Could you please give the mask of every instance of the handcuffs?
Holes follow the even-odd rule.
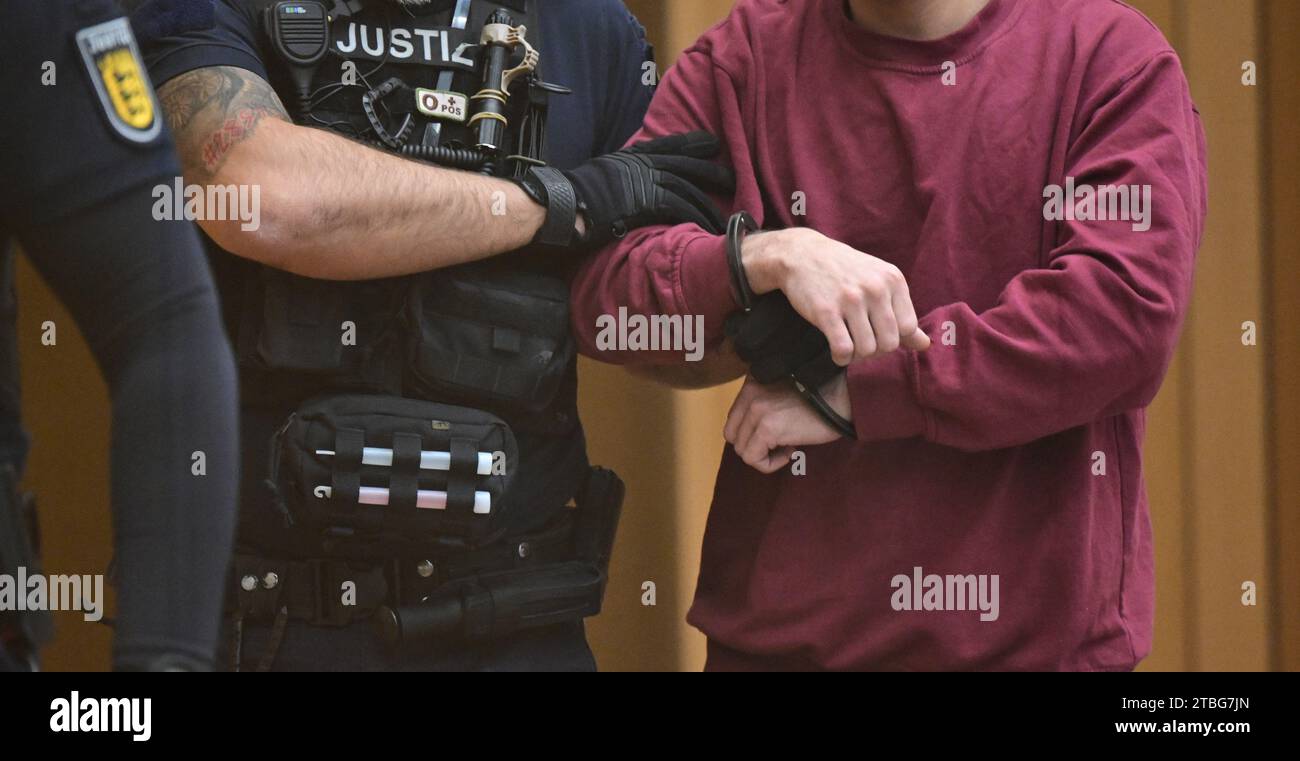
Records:
[[[729,219],[726,235],[728,265],[732,285],[742,309],[727,317],[725,331],[740,358],[750,365],[750,374],[763,386],[790,380],[798,393],[825,422],[844,437],[856,440],[856,431],[852,422],[841,415],[827,402],[819,390],[845,370],[833,361],[829,343],[824,334],[801,316],[779,289],[755,298],[741,262],[741,247],[746,236],[759,229],[757,222],[746,211],[739,211]]]

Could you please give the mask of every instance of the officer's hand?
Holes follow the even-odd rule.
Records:
[[[725,217],[707,194],[731,195],[734,191],[734,175],[730,170],[712,161],[720,152],[720,144],[717,138],[705,132],[692,132],[635,144],[617,152],[598,157],[570,171],[561,172],[533,170],[520,182],[531,196],[548,207],[548,216],[565,213],[563,208],[576,201],[576,210],[585,217],[585,235],[575,233],[571,245],[587,250],[599,248],[639,226],[691,223],[717,235],[725,231]],[[557,184],[555,174],[562,174],[571,187],[572,199],[565,198],[569,190]]]

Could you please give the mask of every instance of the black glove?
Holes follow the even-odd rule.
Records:
[[[720,152],[719,140],[707,132],[692,132],[648,141],[593,159],[572,170],[562,171],[549,167],[535,167],[518,181],[528,195],[547,209],[547,219],[534,241],[542,244],[575,247],[587,250],[600,248],[634,228],[648,225],[693,223],[717,235],[725,230],[725,218],[706,193],[734,194],[734,174],[728,169],[712,161]],[[586,215],[586,236],[578,237],[574,221],[578,212]]]

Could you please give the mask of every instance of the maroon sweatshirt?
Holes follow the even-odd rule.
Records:
[[[749,210],[768,229],[806,226],[900,266],[933,347],[926,353],[903,351],[855,364],[847,372],[858,440],[806,448],[806,474],[760,475],[727,448],[718,473],[691,622],[709,636],[711,667],[879,669],[1130,669],[1150,651],[1154,609],[1153,542],[1142,474],[1143,415],[1166,373],[1186,309],[1207,202],[1204,134],[1176,55],[1152,22],[1115,0],[993,0],[965,28],[937,41],[915,42],[870,33],[855,25],[839,0],[741,0],[731,14],[690,48],[663,80],[638,139],[703,128],[723,137],[739,180],[732,208]],[[637,230],[585,264],[574,285],[573,323],[585,353],[611,363],[682,361],[682,354],[600,351],[596,341],[601,314],[702,315],[707,345],[721,342],[724,317],[734,309],[722,239],[685,225]]]

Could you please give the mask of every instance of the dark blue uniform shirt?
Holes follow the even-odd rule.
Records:
[[[572,168],[596,156],[620,149],[640,126],[653,93],[653,76],[647,74],[647,61],[653,57],[642,27],[618,0],[542,0],[539,9],[541,69],[544,80],[571,89],[573,94],[551,97],[547,129],[548,163],[561,168]],[[263,26],[262,12],[270,3],[266,0],[216,0],[214,17],[195,28],[148,36],[145,23],[138,24],[152,80],[161,88],[176,76],[204,67],[234,67],[248,70],[273,84],[284,103],[292,105],[294,92],[286,88],[286,65],[272,47]],[[258,390],[271,385],[250,369],[245,376],[242,421],[244,475],[240,538],[252,548],[292,555],[311,555],[313,551],[306,537],[280,526],[280,517],[267,507],[268,496],[262,482],[266,478],[270,437],[297,403],[288,406],[256,399]],[[578,458],[585,474],[584,444],[580,428],[572,434],[567,450],[553,448],[525,463],[520,470],[541,474],[536,486],[540,495],[518,519],[517,530],[534,530],[575,492],[572,462]],[[261,306],[243,302],[241,279],[249,277],[250,263],[220,251],[213,258],[213,266],[222,295],[228,329],[238,336],[240,316]],[[401,23],[406,10],[390,0],[367,0],[352,18],[374,26]],[[453,7],[451,0],[436,0],[430,5],[412,11],[423,16]],[[160,7],[171,0],[154,0]]]
[[[543,0],[540,14],[541,38],[548,53],[543,62],[546,80],[571,88],[574,94],[552,99],[548,125],[550,163],[561,168],[571,168],[590,158],[619,149],[640,126],[654,90],[643,84],[649,48],[642,27],[619,0]],[[274,52],[267,49],[258,10],[267,4],[256,0],[217,0],[215,22],[211,27],[143,41],[148,68],[157,86],[187,71],[209,66],[232,66],[247,69],[270,81],[268,69],[277,59]],[[433,2],[433,9],[452,5],[451,1]],[[369,6],[390,0],[370,0]]]

